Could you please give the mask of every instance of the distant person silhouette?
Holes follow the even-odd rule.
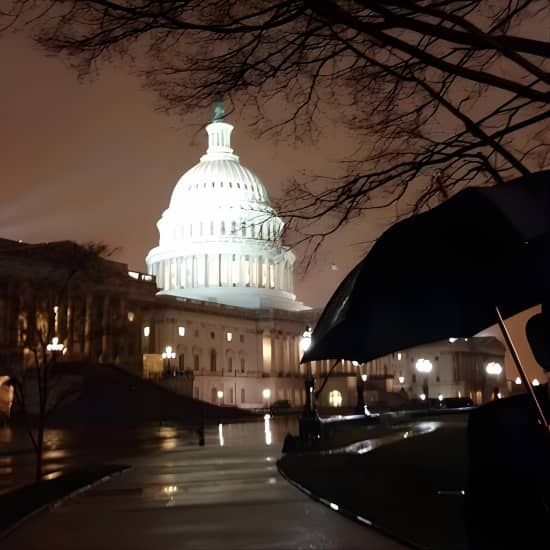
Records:
[[[468,427],[469,477],[465,502],[465,518],[471,549],[513,548],[524,549],[550,548],[548,533],[550,522],[550,436],[539,422],[532,401],[526,393],[498,400],[482,406],[470,414]],[[550,375],[550,303],[545,303],[542,312],[529,319],[526,328],[526,335],[536,360],[545,371]],[[550,418],[550,405],[548,383],[534,388],[535,392],[546,418]]]

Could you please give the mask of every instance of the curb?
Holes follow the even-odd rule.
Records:
[[[103,476],[92,482],[82,486],[52,501],[42,505],[22,517],[6,529],[0,532],[0,540],[5,538],[27,521],[40,514],[55,509],[59,507],[69,500],[112,478],[125,472],[131,468],[131,466],[122,466],[119,470]]]
[[[355,522],[368,527],[377,532],[398,543],[414,550],[429,550],[428,547],[423,546],[413,543],[378,525],[366,518],[340,506],[314,493],[286,475],[279,465],[279,461],[277,461],[277,468],[280,475],[289,483],[305,494],[313,500],[318,502],[326,506],[332,510]]]

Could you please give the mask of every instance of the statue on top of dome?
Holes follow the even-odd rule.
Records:
[[[223,97],[219,96],[215,103],[214,112],[213,122],[217,122],[222,121],[225,119],[225,113]]]

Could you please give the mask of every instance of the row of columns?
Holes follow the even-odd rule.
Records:
[[[268,288],[293,292],[293,273],[292,264],[286,261],[274,262],[264,257],[258,256],[231,254],[215,254],[213,255],[199,255],[169,259],[156,262],[149,267],[150,273],[156,277],[158,286],[165,290],[180,288],[190,288],[247,286],[257,288]]]

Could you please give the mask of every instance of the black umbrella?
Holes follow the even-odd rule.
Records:
[[[404,220],[390,227],[378,240],[368,255],[353,269],[333,295],[316,325],[310,346],[301,362],[323,359],[345,359],[365,362],[402,349],[451,337],[468,337],[497,322],[505,329],[502,319],[541,303],[550,293],[550,171],[545,171],[489,188],[467,188],[428,212]],[[526,386],[531,389],[528,381],[522,373]]]

